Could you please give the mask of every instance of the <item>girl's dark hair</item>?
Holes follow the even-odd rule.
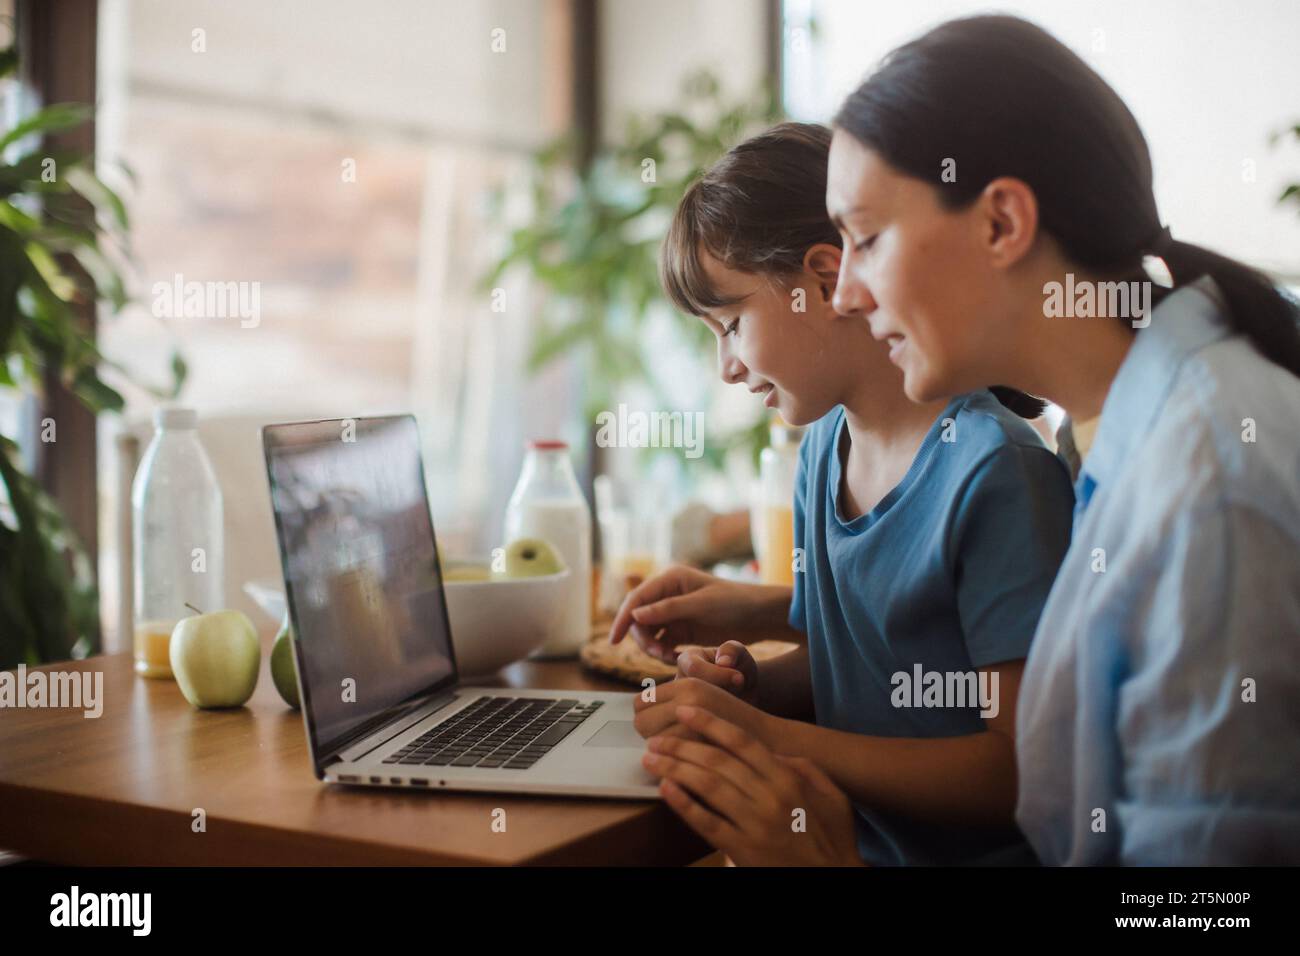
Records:
[[[735,302],[722,295],[708,279],[700,257],[704,250],[729,269],[784,278],[801,273],[807,249],[821,243],[841,247],[840,235],[828,216],[825,204],[827,169],[831,129],[817,124],[786,122],[777,125],[732,148],[687,189],[673,216],[660,256],[660,281],[670,300],[680,310],[696,316]],[[1045,403],[1014,389],[996,385],[992,390],[1001,403],[1025,418],[1041,415]]]
[[[1152,167],[1147,144],[1137,122],[1115,91],[1080,58],[1038,26],[1010,16],[980,16],[946,22],[894,51],[845,101],[833,122],[902,173],[933,183],[942,204],[953,210],[973,202],[991,180],[1007,175],[1024,181],[1036,194],[1040,223],[1073,262],[1104,275],[1141,275],[1143,254],[1158,255],[1165,262],[1177,287],[1209,274],[1224,295],[1233,328],[1247,336],[1264,357],[1300,376],[1300,330],[1296,306],[1261,272],[1199,246],[1171,239],[1160,222],[1152,187]],[[940,174],[955,160],[955,180],[946,182]]]
[[[735,304],[717,291],[705,274],[700,255],[705,250],[730,270],[787,278],[801,272],[806,251],[815,244],[841,245],[840,234],[827,215],[825,200],[831,130],[823,125],[787,122],[777,125],[733,147],[688,188],[676,210],[660,254],[660,278],[667,295],[679,310],[698,316],[716,307]]]

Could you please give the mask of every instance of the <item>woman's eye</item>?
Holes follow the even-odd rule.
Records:
[[[724,337],[735,332],[739,324],[739,318],[735,318],[732,322],[724,326],[723,335]]]
[[[856,251],[864,251],[871,248],[877,237],[873,235],[857,243],[854,247]]]

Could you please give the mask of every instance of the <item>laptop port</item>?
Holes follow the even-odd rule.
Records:
[[[375,784],[380,784],[384,781],[382,777],[374,776],[370,776],[370,783]]]
[[[394,785],[399,785],[403,783],[402,778],[392,777],[390,779],[390,783]]]
[[[340,775],[338,778],[340,782],[347,783],[356,783],[360,781],[360,777],[353,775]]]
[[[427,779],[413,778],[410,780],[410,784],[414,786],[428,786],[429,782]]]

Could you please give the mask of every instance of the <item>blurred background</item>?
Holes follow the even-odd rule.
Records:
[[[0,7],[15,62],[3,90],[7,131],[52,102],[93,103],[93,120],[34,130],[5,142],[5,163],[16,164],[42,142],[80,151],[99,178],[80,193],[98,206],[105,261],[122,277],[122,293],[67,297],[93,371],[71,379],[39,368],[40,343],[9,343],[0,390],[0,429],[15,465],[64,520],[45,532],[65,560],[79,542],[86,561],[67,570],[75,653],[128,648],[117,622],[124,522],[130,519],[131,436],[147,444],[153,407],[172,400],[194,408],[225,497],[226,583],[230,606],[252,608],[241,585],[280,573],[257,429],[266,422],[413,411],[419,418],[432,506],[444,551],[480,555],[501,542],[504,510],[529,438],[567,440],[584,489],[602,472],[653,484],[667,513],[693,502],[717,515],[747,511],[768,424],[754,397],[717,381],[711,333],[669,309],[658,294],[654,260],[672,206],[694,174],[737,140],[782,116],[827,122],[843,97],[889,49],[944,19],[990,8],[962,0],[863,3],[837,0],[380,0],[360,6],[340,0],[5,0]],[[1300,179],[1300,8],[1291,0],[1037,0],[996,5],[1043,25],[1095,67],[1132,107],[1153,149],[1159,205],[1174,234],[1256,264],[1293,288],[1300,283],[1300,200],[1287,188]],[[619,407],[704,414],[704,453],[597,447],[594,416]],[[257,318],[159,315],[160,288],[193,281],[257,288]],[[43,189],[32,165],[14,208],[39,217]],[[75,266],[100,279],[100,261],[87,254]],[[10,532],[19,525],[7,496],[0,505]],[[106,225],[116,195],[126,221]],[[53,420],[58,441],[42,439],[42,423]],[[8,576],[20,561],[11,535]],[[43,644],[27,658],[59,654]],[[13,594],[6,614],[22,616]]]

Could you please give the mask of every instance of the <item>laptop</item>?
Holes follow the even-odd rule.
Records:
[[[633,693],[465,686],[459,680],[414,416],[407,415],[267,425],[261,431],[294,642],[300,698],[315,775],[324,782],[349,785],[657,799],[657,782],[640,764],[645,745],[633,727]]]

